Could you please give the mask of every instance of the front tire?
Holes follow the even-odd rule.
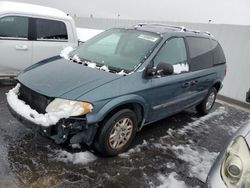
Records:
[[[98,136],[94,144],[95,149],[100,153],[105,156],[113,156],[123,152],[128,148],[132,141],[136,133],[137,125],[137,118],[135,114],[132,110],[128,109],[124,109],[120,111],[119,111],[105,121],[104,122],[102,127],[100,128]]]
[[[209,113],[209,112],[212,108],[215,102],[216,97],[217,93],[217,92],[216,88],[212,87],[209,91],[206,97],[200,104],[196,106],[197,112],[202,115],[205,115]]]

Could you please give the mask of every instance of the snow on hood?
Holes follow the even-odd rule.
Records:
[[[37,111],[33,109],[23,101],[18,98],[19,88],[20,88],[20,84],[17,84],[17,86],[9,91],[6,95],[7,95],[7,101],[11,108],[17,113],[28,120],[36,124],[47,127],[51,125],[55,125],[60,119],[70,117],[70,115],[69,115],[72,110],[73,106],[72,107],[68,106],[65,108],[60,109],[60,111],[53,112],[49,112],[45,114],[41,114],[37,112]]]
[[[78,63],[82,62],[81,61],[81,60],[77,54],[75,54],[72,58],[72,60],[77,62]]]
[[[123,71],[125,70],[122,70],[119,72],[115,74],[122,75],[122,76],[129,75]]]
[[[70,52],[71,52],[75,49],[73,47],[69,46],[67,47],[66,47],[61,51],[60,56],[64,58],[65,59],[69,60],[69,56]]]
[[[109,72],[109,70],[108,66],[104,65],[101,67],[100,66],[100,70],[104,70],[103,71]]]

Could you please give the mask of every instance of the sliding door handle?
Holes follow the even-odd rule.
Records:
[[[183,86],[181,87],[186,88],[190,86],[190,82],[186,82],[181,85]]]

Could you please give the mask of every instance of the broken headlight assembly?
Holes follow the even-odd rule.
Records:
[[[57,98],[50,103],[49,104],[46,108],[46,112],[59,113],[66,114],[64,115],[69,117],[72,116],[78,116],[86,114],[92,111],[93,107],[91,103],[85,102],[76,101],[63,99]]]
[[[223,162],[222,161],[221,171],[221,175],[224,182],[227,186],[229,188],[249,188],[250,186],[250,155],[249,148],[245,140],[242,136],[238,136],[240,137],[235,138],[229,146],[226,151]]]

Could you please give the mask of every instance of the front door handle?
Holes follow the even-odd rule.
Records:
[[[191,82],[191,85],[197,85],[198,84],[198,80],[195,80]]]
[[[186,88],[190,86],[190,82],[186,82],[181,85],[183,86],[181,87]]]
[[[16,50],[27,51],[28,50],[28,46],[26,45],[16,45],[15,48]]]

